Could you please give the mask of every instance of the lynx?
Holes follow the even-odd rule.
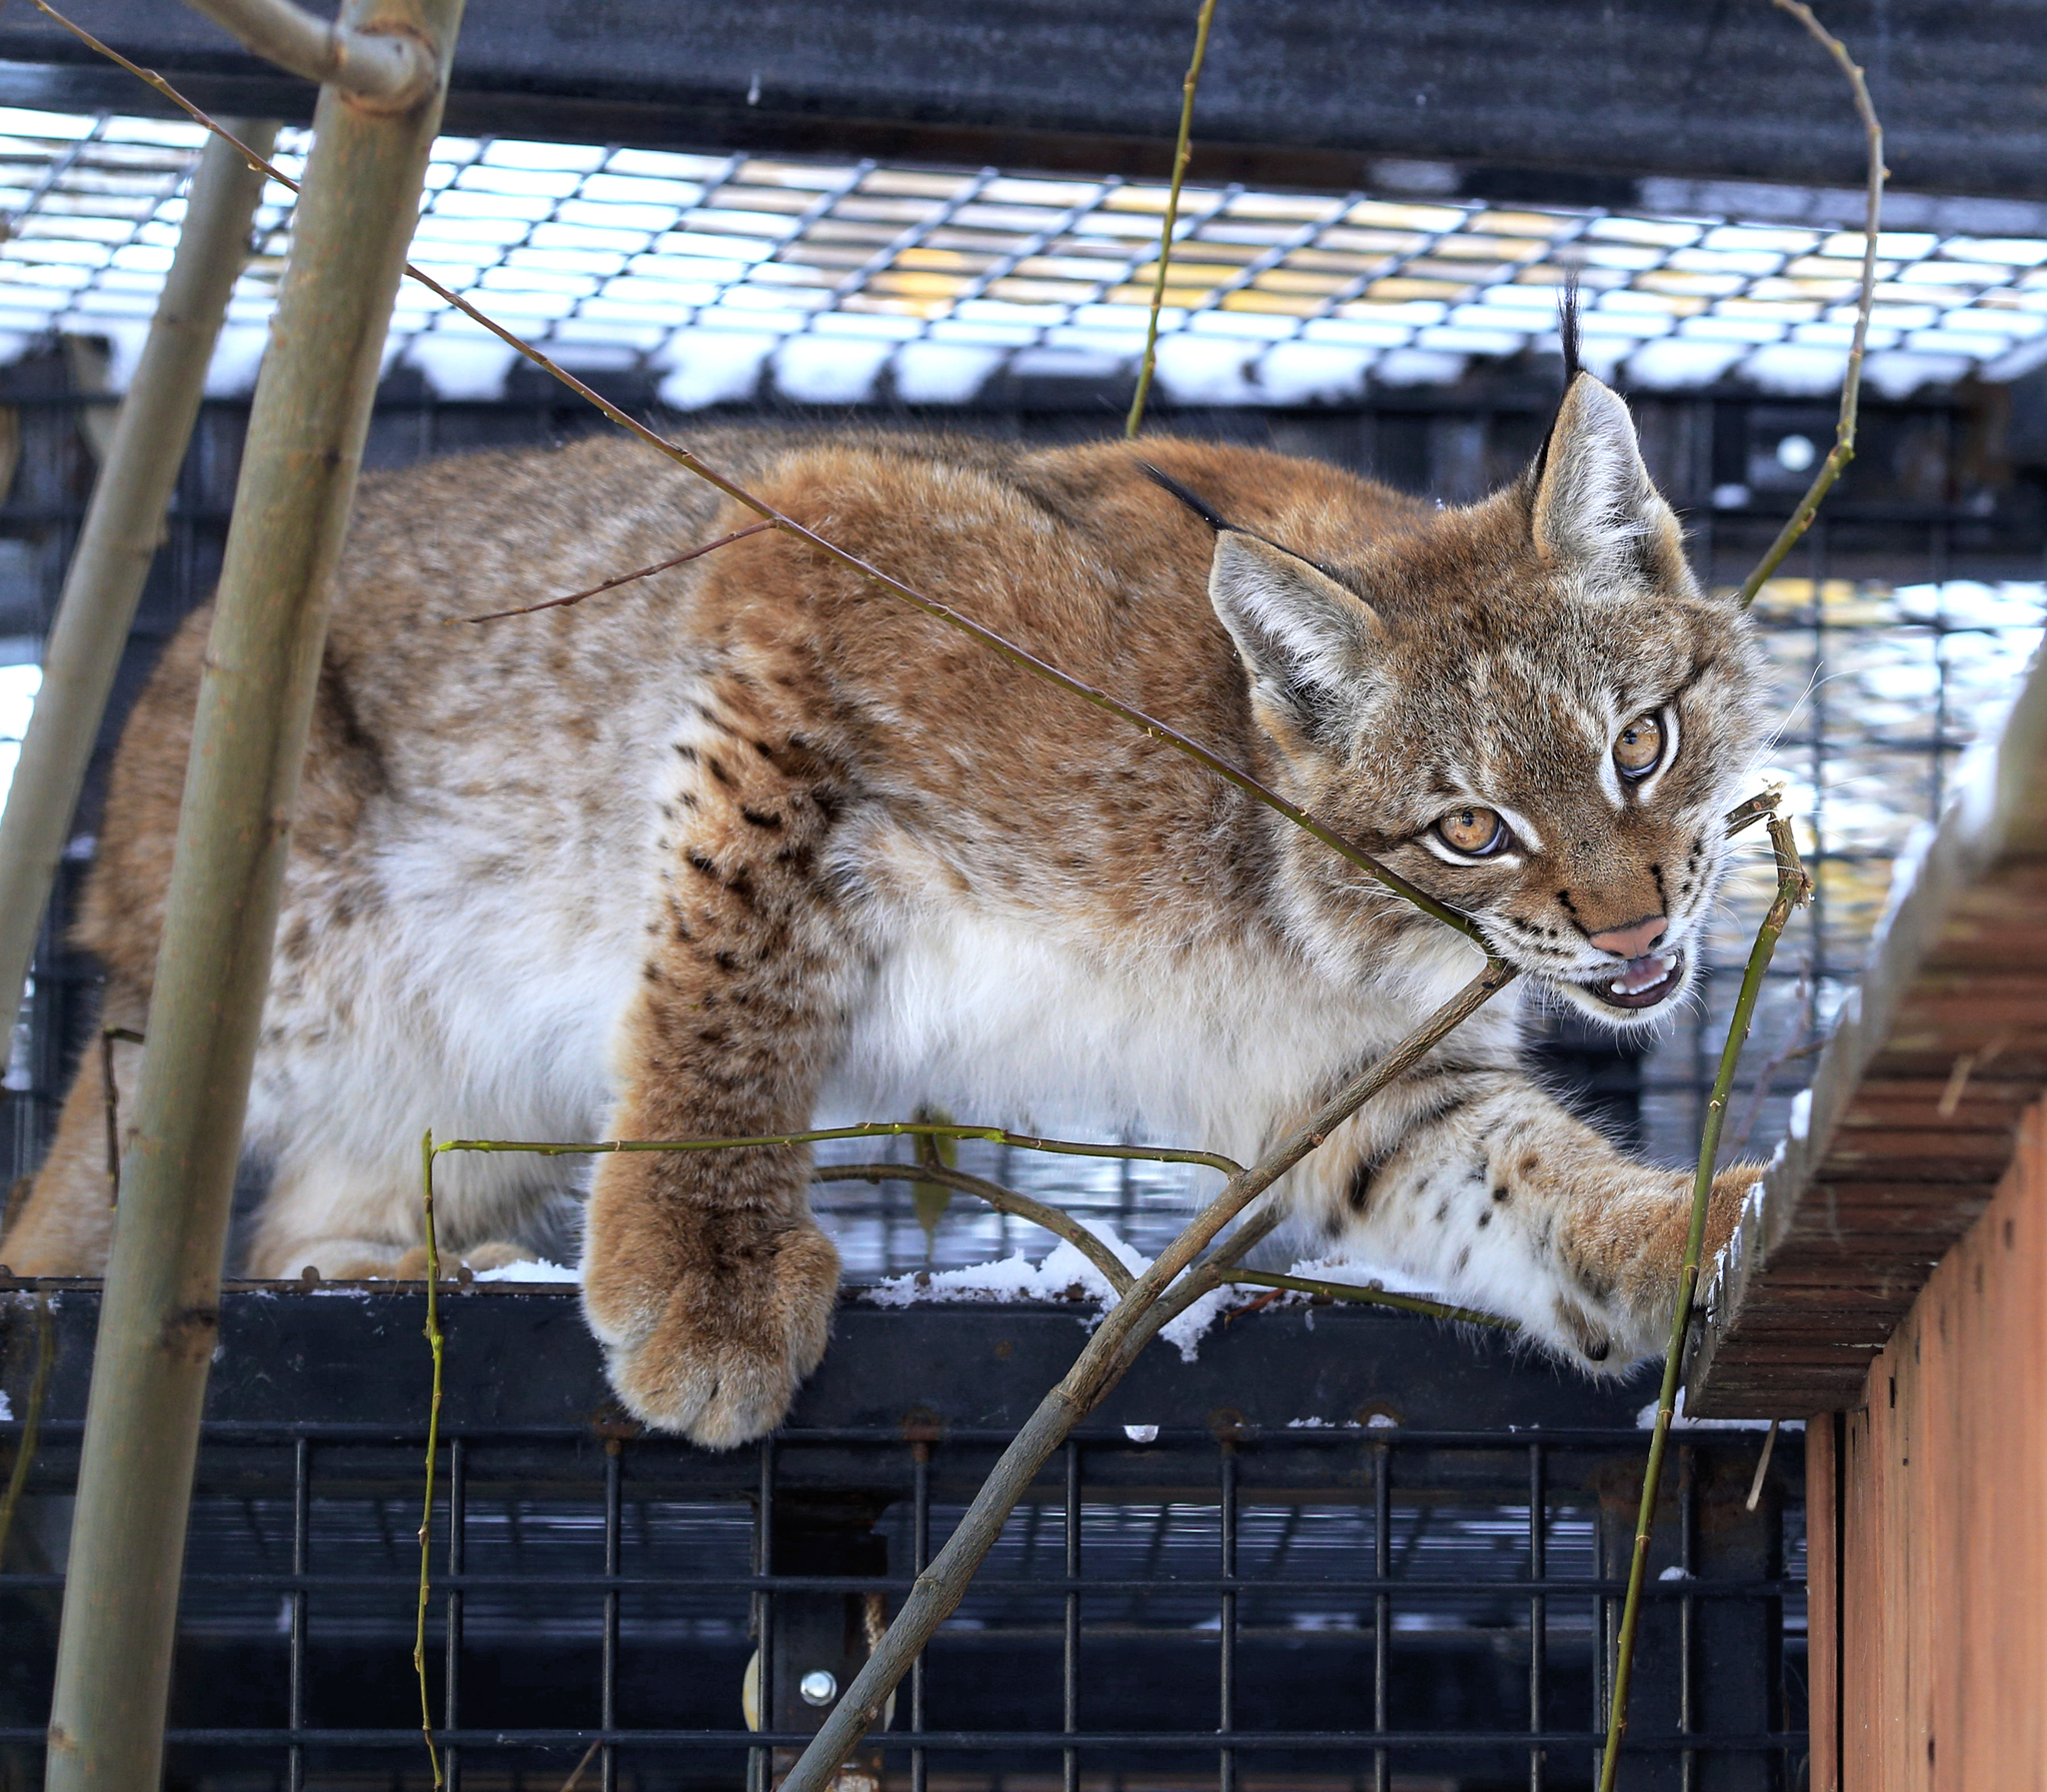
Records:
[[[446,620],[535,602],[710,540],[752,519],[642,445],[610,438],[365,478],[337,589],[245,1138],[270,1177],[243,1267],[254,1276],[382,1277],[420,1272],[419,1134],[547,1138],[757,1135],[937,1106],[980,1122],[1127,1124],[1246,1160],[1470,978],[1480,950],[1187,759],[1023,673],[786,536],[769,532],[588,603],[451,632]],[[730,436],[705,453],[809,526],[1247,769],[1459,911],[1527,975],[1366,1108],[1280,1188],[1296,1225],[1504,1315],[1566,1360],[1609,1370],[1655,1350],[1669,1322],[1689,1177],[1634,1161],[1544,1093],[1516,1059],[1525,1002],[1559,1000],[1618,1029],[1650,1024],[1685,998],[1724,865],[1723,824],[1758,742],[1759,653],[1745,618],[1696,584],[1618,396],[1578,373],[1528,473],[1484,502],[1445,510],[1314,462],[1170,438],[1039,451],[933,438]],[[645,1421],[724,1448],[774,1428],[827,1345],[840,1264],[808,1209],[806,1149],[601,1158],[589,1185],[583,1297],[619,1394]],[[143,1030],[207,622],[198,615],[174,642],[126,730],[77,937],[106,967],[105,1021]],[[87,1054],[53,1149],[0,1253],[18,1274],[97,1273],[111,1233],[101,1070]],[[474,1263],[504,1259],[521,1218],[556,1189],[562,1160],[499,1155],[445,1159],[445,1233]],[[1726,1236],[1747,1170],[1717,1178],[1712,1238]],[[113,1052],[118,1097],[129,1097],[141,1048]]]

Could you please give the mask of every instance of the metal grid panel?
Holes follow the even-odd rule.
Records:
[[[1324,1311],[1247,1320],[1215,1366],[1167,1370],[1129,1398],[1161,1424],[1127,1428],[1121,1405],[1094,1418],[1042,1472],[867,1754],[889,1788],[1135,1786],[1472,1792],[1590,1786],[1644,1441],[1630,1409],[1649,1392],[1567,1388],[1488,1349],[1475,1402],[1442,1373],[1459,1342],[1424,1323]],[[898,1314],[842,1327],[838,1379],[775,1441],[714,1457],[577,1407],[603,1398],[587,1344],[534,1395],[497,1388],[487,1418],[455,1387],[437,1511],[427,1665],[454,1786],[558,1788],[588,1750],[586,1787],[767,1786],[823,1715],[801,1689],[819,1671],[843,1687],[879,1622],[950,1532],[1013,1425],[962,1422],[948,1366],[891,1350]],[[173,1779],[201,1787],[425,1786],[411,1662],[420,1472],[418,1296],[355,1302],[252,1291],[230,1295],[189,1546],[170,1742]],[[1756,1512],[1745,1509],[1761,1435],[1724,1431],[1681,1435],[1655,1544],[1627,1783],[1646,1788],[1790,1788],[1802,1753],[1803,1558],[1795,1449],[1779,1453]],[[91,1315],[60,1313],[63,1355],[20,1541],[0,1573],[14,1692],[0,1689],[0,1752],[36,1748],[35,1689],[45,1671]],[[1042,1310],[920,1317],[914,1343],[1006,1374],[1024,1398],[1078,1336],[1068,1316]],[[523,1338],[559,1353],[579,1321],[558,1297],[483,1295],[453,1299],[451,1363]],[[353,1355],[347,1422],[331,1399],[288,1421],[296,1372],[270,1355],[280,1343]],[[1274,1424],[1253,1398],[1257,1375],[1284,1382],[1306,1418]],[[1347,1407],[1367,1384],[1391,1388],[1400,1406]],[[240,1333],[251,1300],[268,1305],[260,1340]],[[10,1388],[29,1365],[10,1351]]]
[[[793,395],[830,402],[864,398],[883,380],[914,401],[966,399],[1001,369],[1125,374],[1140,353],[1165,188],[1121,179],[1055,180],[1007,174],[451,137],[437,143],[413,254],[425,270],[562,358],[587,367],[649,365],[664,372],[669,403],[700,404],[751,393],[764,367]],[[1862,237],[1827,227],[1546,207],[1256,191],[1235,185],[1187,191],[1162,324],[1161,377],[1169,391],[1218,402],[1287,402],[1454,377],[1467,364],[1554,342],[1555,289],[1570,269],[1584,281],[1587,359],[1640,385],[1684,389],[1739,375],[1775,391],[1820,391],[1838,379],[1848,341]],[[0,110],[0,205],[13,215],[0,256],[0,339],[56,330],[134,335],[152,311],[176,238],[200,130],[183,123]],[[1885,232],[1868,378],[1899,391],[2007,360],[2047,332],[2047,239],[1925,230]],[[392,328],[401,353],[450,390],[481,391],[503,377],[507,352],[423,289],[407,284]],[[273,186],[258,219],[260,251],[236,293],[220,379],[249,377],[288,245],[290,193]],[[302,169],[309,134],[285,131],[276,160],[288,174]]]
[[[1765,1153],[1786,1130],[1791,1109],[1883,918],[1898,861],[1914,858],[1967,772],[1964,756],[1979,740],[1994,738],[2047,624],[2047,584],[2035,578],[1955,577],[1951,523],[1939,518],[1920,525],[1916,549],[1873,556],[1860,538],[1868,521],[1835,522],[1823,515],[1782,576],[1764,588],[1756,606],[1772,668],[1777,737],[1761,776],[1782,782],[1816,886],[1813,905],[1795,919],[1779,947],[1737,1088],[1725,1154]],[[1659,1044],[1646,1067],[1642,1131],[1651,1152],[1676,1162],[1695,1148],[1706,1089],[1749,945],[1775,888],[1766,857],[1758,849],[1731,882],[1698,1001]],[[1708,522],[1695,550],[1702,572],[1730,583],[1753,560],[1754,544]]]

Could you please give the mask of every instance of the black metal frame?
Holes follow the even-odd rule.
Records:
[[[1211,1332],[1194,1364],[1156,1346],[1041,1475],[865,1758],[891,1787],[1097,1786],[1576,1788],[1591,1783],[1645,1440],[1636,1416],[1652,1385],[1571,1381],[1499,1340],[1358,1308],[1274,1306]],[[1056,1306],[880,1308],[850,1295],[831,1354],[782,1434],[722,1456],[642,1433],[613,1407],[573,1297],[496,1288],[446,1296],[449,1367],[428,1657],[452,1784],[557,1788],[589,1750],[588,1786],[770,1785],[823,1716],[798,1687],[819,1666],[843,1685],[864,1654],[872,1600],[899,1601],[1019,1422],[1079,1346],[1086,1310]],[[269,1284],[228,1292],[202,1447],[169,1742],[173,1786],[427,1785],[411,1656],[429,1363],[421,1291],[306,1290]],[[1760,1432],[1681,1432],[1656,1540],[1624,1784],[1632,1788],[1789,1788],[1803,1759],[1801,1450],[1776,1450],[1751,1514]],[[55,1539],[74,1469],[98,1295],[69,1287],[54,1292],[55,1361],[24,1517],[0,1574],[8,1690],[0,1750],[31,1785],[59,1569],[31,1552]],[[33,1293],[0,1296],[10,1330],[4,1381],[20,1430],[36,1355]],[[758,1647],[766,1730],[740,1723],[740,1670]]]

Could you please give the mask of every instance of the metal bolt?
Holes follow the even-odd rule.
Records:
[[[827,1670],[814,1669],[804,1675],[799,1684],[799,1692],[805,1702],[815,1707],[823,1707],[832,1703],[838,1695],[838,1684],[835,1676]]]

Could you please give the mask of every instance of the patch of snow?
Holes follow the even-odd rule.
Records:
[[[1223,405],[1256,404],[1264,395],[1250,375],[1254,345],[1239,341],[1175,334],[1160,336],[1155,355],[1155,377],[1159,386],[1177,403],[1191,405]]]
[[[772,357],[777,383],[783,394],[800,402],[826,404],[858,404],[870,399],[882,369],[896,349],[894,343],[853,341],[842,336],[802,335],[788,339]]]
[[[904,345],[894,361],[894,378],[898,396],[909,403],[965,403],[972,399],[1001,364],[1002,351],[957,344],[923,342]]]
[[[1686,1580],[1692,1577],[1682,1567],[1674,1565],[1664,1569],[1658,1577],[1660,1581],[1669,1582]]]
[[[1194,1302],[1161,1330],[1159,1335],[1178,1349],[1184,1363],[1197,1361],[1199,1342],[1210,1326],[1231,1307],[1243,1303],[1245,1297],[1241,1290],[1226,1286],[1212,1291]]]
[[[12,1420],[14,1415],[8,1398],[4,1391],[0,1391],[0,1422],[7,1422]]]
[[[558,1284],[580,1284],[580,1273],[574,1268],[544,1260],[528,1259],[473,1273],[474,1282]]]
[[[1863,379],[1887,399],[1903,400],[1925,384],[1949,385],[1959,381],[1971,370],[1971,358],[1965,355],[1906,350],[1892,350],[1870,353],[1864,361]]]
[[[1803,1139],[1809,1135],[1812,1105],[1812,1090],[1808,1087],[1799,1091],[1793,1096],[1789,1109],[1787,1123],[1789,1137]]]
[[[1399,348],[1381,355],[1371,368],[1371,382],[1375,387],[1398,388],[1422,385],[1451,385],[1462,376],[1467,357],[1457,354],[1418,348]]]
[[[1994,713],[1983,715],[1979,722],[1981,733],[1954,770],[1950,808],[1960,817],[1962,826],[1971,834],[1984,830],[1995,812],[1998,788],[1999,744],[2010,705],[2008,701],[1996,707]]]
[[[480,339],[471,335],[437,331],[420,333],[407,347],[403,359],[420,371],[438,398],[445,400],[492,401],[502,397],[516,353],[494,338]]]
[[[1744,363],[1741,371],[1759,388],[1770,393],[1793,396],[1825,394],[1838,387],[1844,373],[1847,355],[1843,349],[1787,342],[1771,344],[1757,348]],[[1878,357],[1872,355],[1865,362],[1865,378]],[[1918,385],[1920,376],[1914,372],[1913,385]]]
[[[1653,390],[1686,389],[1709,383],[1724,374],[1744,353],[1743,345],[1664,337],[1641,345],[1626,361],[1627,376],[1632,385]]]
[[[1677,1394],[1672,1423],[1672,1428],[1742,1430],[1767,1430],[1772,1421],[1765,1419],[1698,1419],[1686,1417],[1684,1407],[1684,1391],[1680,1388]],[[1637,1413],[1636,1421],[1638,1429],[1653,1430],[1656,1420],[1657,1404],[1653,1399]],[[1803,1431],[1806,1421],[1788,1420],[1776,1421],[1781,1432]]]
[[[253,391],[259,366],[269,342],[268,325],[229,322],[223,325],[217,336],[204,381],[205,396],[212,398],[243,396]]]
[[[866,1293],[868,1298],[883,1306],[905,1306],[926,1302],[1005,1302],[1082,1298],[1099,1303],[1103,1312],[1116,1298],[1105,1278],[1077,1247],[1062,1240],[1037,1264],[1021,1248],[1008,1258],[951,1270],[922,1270],[884,1279]],[[1159,1334],[1178,1349],[1184,1362],[1196,1361],[1200,1339],[1221,1314],[1251,1297],[1239,1289],[1224,1287],[1201,1297],[1164,1327]],[[1105,1225],[1088,1226],[1133,1275],[1141,1274],[1150,1262]]]
[[[1126,1424],[1123,1428],[1124,1434],[1130,1441],[1141,1444],[1155,1443],[1160,1429],[1156,1424]]]
[[[883,1306],[904,1306],[928,1302],[1006,1302],[1070,1298],[1075,1293],[1107,1306],[1115,1296],[1104,1276],[1076,1247],[1062,1239],[1035,1265],[1022,1248],[1008,1258],[949,1270],[922,1270],[887,1278],[868,1291],[868,1298]],[[1132,1274],[1140,1274],[1149,1262],[1105,1226],[1088,1227]]]
[[[661,403],[677,409],[690,410],[728,401],[743,401],[754,397],[763,364],[780,343],[781,337],[763,332],[685,328],[656,358],[655,364],[668,370],[658,389]]]
[[[1871,932],[1868,949],[1872,960],[1881,948],[1900,909],[1916,884],[1938,831],[1933,823],[1922,820],[1914,824],[1892,865],[1884,906]]]
[[[1273,345],[1255,364],[1254,375],[1268,403],[1283,405],[1354,402],[1362,395],[1368,354],[1354,349],[1316,343],[1290,342]]]

